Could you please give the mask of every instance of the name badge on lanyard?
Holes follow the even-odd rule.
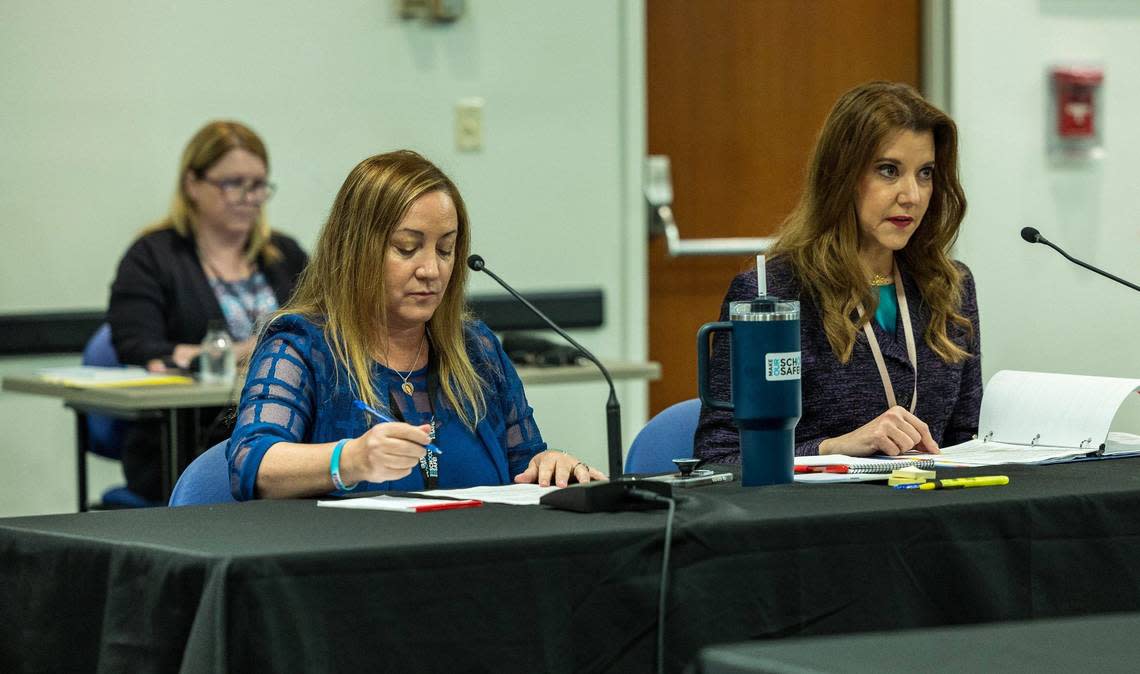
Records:
[[[914,372],[914,383],[909,410],[913,414],[916,408],[917,400],[917,360],[915,343],[905,290],[897,264],[893,268],[893,276],[900,317],[903,322],[904,333],[908,358]],[[889,409],[895,407],[897,403],[892,384],[878,341],[870,324],[870,319],[862,325],[879,372]],[[866,312],[860,303],[857,307],[858,315],[862,318]]]

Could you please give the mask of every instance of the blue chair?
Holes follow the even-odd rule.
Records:
[[[114,460],[120,460],[122,440],[129,424],[123,420],[96,414],[81,413],[85,418],[80,421],[86,426],[87,445],[78,447],[80,462],[84,461],[83,453],[87,451]],[[86,365],[112,367],[121,367],[111,339],[111,329],[109,324],[103,323],[87,342],[82,353],[81,364]],[[124,486],[109,488],[102,496],[102,506],[106,508],[134,508],[162,505],[147,499]],[[86,471],[82,469],[78,471],[78,486],[81,510],[86,510],[87,486]]]
[[[215,445],[193,460],[179,478],[172,492],[169,503],[170,507],[193,505],[224,504],[236,502],[231,493],[229,468],[226,456],[227,439]]]
[[[670,406],[651,419],[634,439],[626,459],[624,472],[628,474],[649,473],[658,473],[675,471],[676,467],[671,460],[675,458],[691,458],[693,454],[693,441],[698,422],[701,405],[699,399],[690,399]]]
[[[86,414],[86,422],[89,444],[87,449],[95,454],[116,460],[120,458],[119,446],[128,423],[122,420],[95,414]],[[104,322],[87,342],[82,353],[81,363],[85,365],[109,367],[117,367],[121,366],[111,340],[110,324]]]

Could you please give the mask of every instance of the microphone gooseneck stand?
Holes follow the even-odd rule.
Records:
[[[467,260],[468,267],[474,271],[487,274],[514,297],[521,302],[558,334],[581,352],[583,356],[596,365],[603,375],[609,387],[609,396],[606,406],[609,476],[612,481],[623,474],[622,457],[621,414],[614,384],[608,369],[588,350],[576,341],[551,319],[497,275],[487,268],[483,258],[478,255],[470,255]]]
[[[1042,236],[1036,228],[1030,227],[1024,227],[1020,233],[1023,240],[1030,243],[1041,243],[1055,250],[1065,258],[1073,263],[1117,282],[1136,291],[1140,291],[1140,286],[1134,284],[1105,271],[1086,263],[1071,256],[1062,249]]]

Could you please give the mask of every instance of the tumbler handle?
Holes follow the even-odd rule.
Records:
[[[699,328],[697,336],[698,391],[701,402],[709,408],[722,410],[733,411],[735,406],[729,401],[715,400],[709,391],[708,376],[708,366],[711,335],[716,332],[727,332],[731,341],[732,322],[720,322],[706,323]]]

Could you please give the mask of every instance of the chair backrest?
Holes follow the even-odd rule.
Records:
[[[172,492],[169,503],[170,506],[200,505],[230,503],[236,502],[231,493],[229,468],[226,456],[228,439],[215,445],[192,461],[179,478]]]
[[[122,439],[129,423],[122,420],[95,414],[87,414],[86,419],[89,441],[88,450],[105,457],[116,459],[120,457]],[[81,364],[88,365],[110,367],[121,366],[111,340],[111,329],[109,323],[103,323],[87,342],[82,353]]]
[[[675,470],[675,466],[671,460],[675,458],[691,458],[693,454],[693,441],[698,422],[701,405],[699,399],[690,399],[670,406],[651,419],[633,440],[626,460],[625,473],[657,473]]]

